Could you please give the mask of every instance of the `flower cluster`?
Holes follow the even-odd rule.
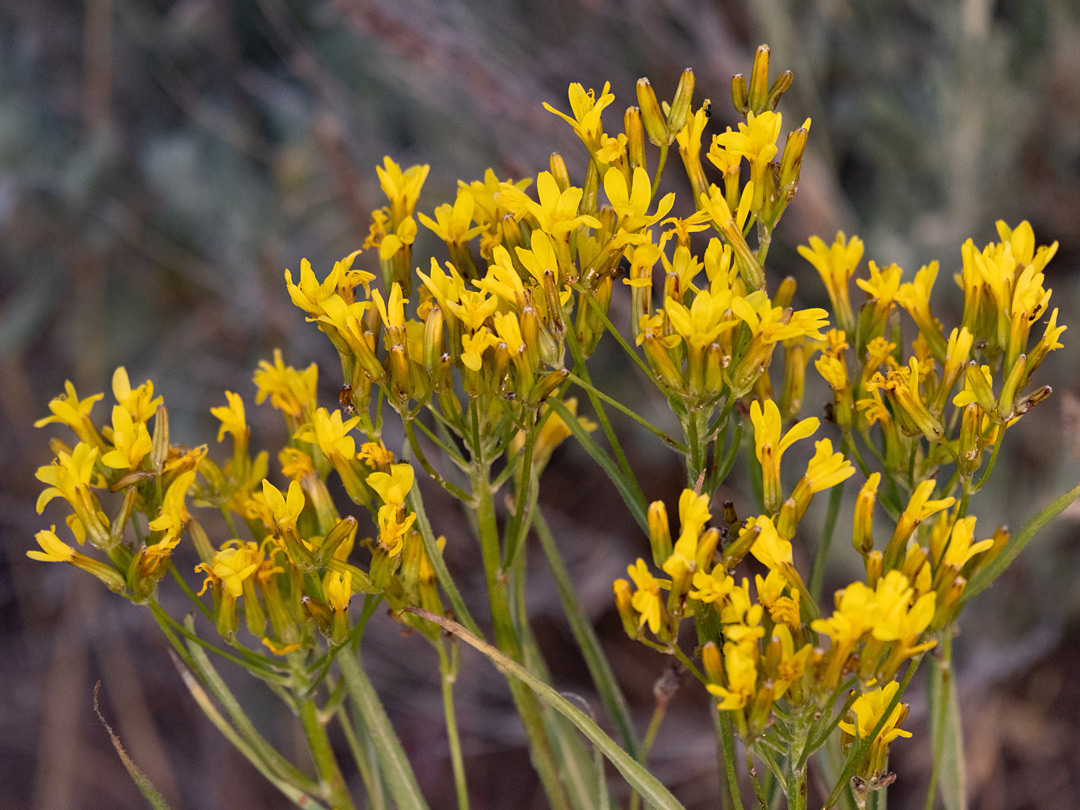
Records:
[[[705,141],[713,103],[693,107],[694,75],[684,71],[672,101],[661,103],[644,78],[616,133],[602,119],[615,96],[571,84],[568,114],[544,105],[571,125],[589,154],[586,175],[576,184],[558,153],[534,179],[460,181],[454,202],[419,211],[428,165],[401,167],[388,156],[377,170],[386,203],[372,213],[369,239],[320,278],[307,260],[284,277],[289,298],[338,350],[343,382],[334,408],[319,405],[317,368],[295,369],[276,350],[253,374],[254,400],[280,412],[289,437],[276,453],[254,447],[244,397],[229,390],[211,412],[232,449],[225,463],[170,439],[167,410],[149,381],[133,389],[125,369],[116,370],[108,424],[92,418],[101,393],[81,400],[70,382],[37,425],[65,425],[77,441],[52,440],[55,461],[40,469],[39,513],[56,498],[68,503],[67,528],[85,554],[45,529],[32,558],[73,564],[133,601],[150,605],[172,641],[195,631],[166,616],[155,595],[185,535],[197,555],[201,589],[184,589],[255,675],[292,688],[331,807],[351,807],[310,697],[380,602],[438,649],[446,698],[457,667],[436,622],[450,615],[480,633],[443,559],[446,538],[434,536],[418,475],[460,501],[478,540],[493,636],[500,655],[544,669],[524,615],[523,546],[533,528],[545,540],[537,483],[555,449],[572,434],[598,462],[649,536],[652,565],[639,557],[612,589],[626,634],[677,659],[699,678],[725,725],[744,738],[752,781],[756,754],[805,807],[806,761],[836,732],[857,799],[888,784],[888,744],[904,735],[902,692],[923,654],[944,647],[973,575],[987,571],[1011,540],[1004,528],[979,541],[969,503],[993,469],[1006,429],[1051,393],[1032,377],[1062,333],[1043,273],[1057,246],[1037,246],[1031,226],[998,224],[998,243],[963,246],[955,278],[965,301],[959,324],[948,330],[930,303],[940,263],[927,264],[906,281],[901,267],[862,263],[864,243],[839,233],[831,245],[815,237],[798,251],[819,273],[832,309],[796,308],[793,278],[769,289],[764,267],[776,225],[796,193],[810,121],[786,133],[776,104],[793,79],[787,71],[770,83],[768,48],[761,48],[749,77],[732,81],[732,102],[744,120]],[[662,500],[648,505],[604,407],[614,407],[681,454],[688,482],[679,499],[676,534]],[[666,400],[683,434],[672,436],[595,386],[588,361],[607,333]],[[569,807],[556,756],[566,754],[527,686],[510,681],[551,806]],[[821,609],[822,574],[847,480],[858,477],[850,540],[863,570]],[[684,215],[672,215],[676,195],[658,191],[670,148],[676,146],[694,196]],[[754,496],[725,504],[714,522],[712,500],[742,454]],[[801,417],[810,361],[832,393],[824,418]],[[413,263],[419,226],[441,239],[446,254]],[[814,497],[829,492],[825,532],[807,527]],[[397,414],[403,446],[387,447],[386,412]],[[594,677],[604,678],[594,638],[581,631]],[[562,595],[576,632],[586,624],[566,587]],[[693,656],[680,647],[685,619],[698,634]],[[551,542],[544,544],[557,576],[569,582]],[[588,397],[592,418],[580,413],[573,386]],[[806,567],[806,538],[818,539],[813,567]],[[617,715],[616,686],[599,689]],[[272,653],[245,649],[245,633]],[[354,594],[363,594],[364,609],[348,614]],[[408,766],[397,758],[391,790]],[[590,435],[600,425],[611,452]],[[344,663],[350,690],[360,677]]]

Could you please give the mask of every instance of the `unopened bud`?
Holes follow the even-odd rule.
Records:
[[[769,94],[768,82],[770,50],[768,46],[763,44],[757,48],[751,74],[748,93],[750,110],[759,115],[766,110]]]
[[[627,109],[624,115],[624,130],[627,137],[627,149],[631,171],[637,167],[647,168],[645,149],[645,133],[640,108],[631,106]]]
[[[549,157],[549,168],[551,173],[555,180],[560,192],[564,192],[571,186],[571,182],[567,167],[561,154],[557,152],[553,152]]]
[[[645,129],[651,143],[658,147],[667,146],[670,142],[666,120],[655,93],[648,79],[642,78],[637,81],[636,89],[638,102]]]
[[[685,126],[691,106],[691,102],[695,84],[695,78],[692,69],[686,68],[682,73],[667,118],[667,128],[668,142],[670,143]]]
[[[673,547],[668,514],[664,502],[659,500],[651,503],[647,512],[650,544],[654,563],[657,567],[661,567],[671,555]]]

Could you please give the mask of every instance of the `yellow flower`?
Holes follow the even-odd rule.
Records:
[[[468,368],[475,372],[479,372],[482,366],[482,356],[487,349],[497,346],[500,341],[484,326],[480,331],[473,334],[462,335],[462,346],[461,361]]]
[[[314,415],[314,422],[299,431],[294,438],[317,445],[323,453],[332,463],[349,461],[356,455],[355,440],[347,434],[361,421],[358,416],[343,422],[340,411],[335,410],[332,414],[324,408],[319,408]]]
[[[132,389],[126,369],[122,365],[114,371],[112,381],[112,389],[118,404],[126,409],[131,415],[133,420],[145,423],[155,414],[157,408],[163,401],[162,397],[155,398],[153,394],[154,388],[152,381],[148,380],[136,389]]]
[[[394,462],[394,454],[385,447],[384,443],[380,440],[364,442],[358,452],[358,456],[371,470],[381,470],[385,471]]]
[[[271,510],[275,521],[283,531],[296,528],[297,521],[304,508],[306,501],[303,491],[299,483],[295,480],[291,481],[286,495],[282,495],[281,491],[264,478],[262,485],[262,491],[264,499]]]
[[[97,446],[102,442],[90,419],[90,413],[94,404],[103,398],[104,394],[96,394],[79,401],[74,385],[66,380],[64,393],[52,399],[49,404],[50,416],[44,417],[34,422],[34,427],[39,428],[51,423],[65,424],[74,431],[79,440],[89,445]]]
[[[604,187],[608,198],[619,219],[618,226],[625,231],[633,232],[653,225],[664,217],[670,210],[674,203],[675,193],[666,194],[659,202],[654,215],[647,215],[647,210],[652,199],[651,181],[646,170],[639,166],[634,168],[631,186],[628,188],[626,179],[620,171],[608,171],[604,177]]]
[[[745,158],[750,165],[750,181],[753,185],[754,193],[751,210],[755,212],[760,212],[765,201],[766,175],[770,162],[778,150],[776,143],[779,136],[782,120],[781,115],[771,111],[765,111],[757,115],[752,112],[747,115],[747,124],[739,123],[737,132],[730,130],[715,136],[713,142],[723,148],[731,155]]]
[[[899,685],[895,680],[882,687],[877,688],[860,696],[853,702],[852,709],[856,720],[854,724],[842,721],[838,725],[843,732],[861,741],[869,738],[895,695]],[[864,765],[860,769],[860,774],[866,781],[873,782],[885,774],[889,743],[898,737],[910,737],[912,733],[898,728],[907,715],[907,705],[899,702],[889,715],[871,746]]]
[[[396,505],[400,506],[405,503],[408,494],[414,484],[414,471],[410,464],[392,464],[389,472],[373,472],[367,478],[367,483],[380,497],[385,504]]]
[[[706,685],[707,691],[720,698],[716,708],[722,711],[729,711],[743,709],[755,694],[757,683],[757,670],[756,657],[737,644],[724,643],[724,669],[727,681],[727,686],[710,683]]]
[[[713,604],[716,610],[721,609],[728,596],[736,588],[734,579],[721,564],[717,564],[710,574],[700,571],[694,573],[692,581],[694,590],[689,591],[689,596],[707,604]]]
[[[606,81],[598,99],[593,88],[586,92],[580,83],[572,83],[569,87],[569,100],[573,118],[557,110],[545,101],[543,105],[546,110],[562,118],[573,127],[574,131],[592,153],[602,145],[603,133],[601,117],[602,111],[614,101],[615,97],[610,92],[610,83]]]
[[[465,243],[484,230],[483,226],[470,227],[476,203],[473,195],[460,187],[454,205],[442,204],[435,209],[435,221],[421,212],[418,216],[419,221],[446,243]]]
[[[227,546],[216,553],[210,566],[213,576],[222,583],[225,591],[235,600],[242,595],[244,581],[253,575],[259,568],[261,561],[248,545],[242,544],[238,541],[234,541],[236,545]]]
[[[248,433],[244,403],[242,399],[238,394],[226,390],[225,394],[228,402],[228,406],[220,406],[211,408],[211,414],[221,421],[216,441],[221,442],[227,433],[232,435],[235,441],[242,441],[246,440]]]
[[[393,282],[388,299],[384,299],[379,289],[372,290],[372,299],[380,315],[381,320],[386,327],[403,327],[405,323],[404,306],[409,301],[403,295],[400,283]]]
[[[554,177],[550,172],[542,172],[538,175],[536,188],[538,201],[529,200],[527,204],[528,210],[536,219],[541,229],[553,237],[563,240],[568,239],[570,234],[583,225],[594,228],[600,228],[601,224],[595,217],[588,215],[579,215],[578,210],[584,189],[572,186],[561,192]]]
[[[72,562],[77,552],[74,548],[61,541],[55,533],[55,524],[50,529],[37,532],[35,537],[42,551],[34,550],[27,551],[26,555],[32,559],[47,562],[53,561],[60,562]]]
[[[394,223],[401,223],[414,209],[422,188],[430,169],[430,165],[413,165],[403,172],[398,164],[385,155],[383,167],[375,167],[382,189],[389,201]]]
[[[311,457],[301,449],[286,447],[281,450],[278,456],[283,475],[294,481],[301,481],[310,475],[314,474],[314,466]]]
[[[416,515],[411,513],[404,514],[404,509],[400,504],[388,503],[378,509],[377,520],[380,532],[379,537],[379,543],[391,557],[401,552],[404,544],[404,535],[409,530],[416,519]]]
[[[791,543],[780,537],[770,516],[762,515],[755,518],[748,519],[745,529],[751,529],[756,527],[760,530],[750,550],[751,554],[771,571],[775,570],[783,574],[789,569],[793,571],[793,552]]]
[[[163,531],[164,535],[159,543],[179,536],[190,517],[185,505],[185,499],[187,492],[196,478],[196,470],[188,470],[176,476],[166,491],[158,516],[148,524],[151,531]]]
[[[930,304],[932,289],[939,271],[939,263],[935,260],[928,265],[923,266],[916,274],[913,282],[901,284],[894,298],[910,314],[921,334],[928,343],[936,359],[940,361],[944,360],[945,341],[941,328],[930,312]]]
[[[720,334],[735,328],[740,323],[731,313],[732,296],[730,292],[713,294],[708,290],[702,290],[695,295],[689,308],[674,300],[666,300],[664,310],[670,320],[672,328],[690,345],[700,350],[705,348],[715,341]]]
[[[332,571],[328,573],[323,587],[325,595],[331,607],[335,612],[342,613],[347,610],[352,596],[352,572],[347,570],[343,572]]]
[[[66,500],[77,510],[82,506],[83,498],[89,495],[94,465],[98,455],[98,449],[80,441],[70,455],[63,451],[59,452],[53,463],[39,468],[36,474],[37,479],[49,485],[40,495],[35,508],[40,515],[44,509],[45,505],[58,496]]]
[[[922,375],[919,360],[914,356],[910,358],[908,367],[899,367],[883,375],[878,373],[865,383],[868,389],[882,389],[888,399],[894,406],[893,412],[901,426],[909,435],[917,435],[921,433],[928,441],[937,442],[943,439],[945,432],[940,420],[929,411],[920,392],[920,382]]]
[[[849,294],[849,282],[860,262],[864,251],[863,242],[857,237],[853,237],[849,242],[843,232],[838,232],[833,244],[828,246],[819,238],[815,236],[810,238],[809,246],[798,246],[798,253],[813,265],[818,272],[825,286],[840,328],[848,332],[853,332],[855,325]]]
[[[257,387],[256,404],[260,404],[269,397],[272,405],[288,416],[295,418],[301,417],[307,407],[315,403],[318,372],[315,362],[302,371],[284,364],[281,351],[276,348],[273,353],[273,364],[265,360],[260,361],[258,370],[254,374],[253,381]]]
[[[659,582],[648,570],[644,559],[638,558],[634,565],[628,566],[628,573],[637,589],[634,593],[631,601],[632,607],[640,614],[639,629],[647,624],[649,629],[654,635],[659,633],[664,613],[663,603],[660,595]]]
[[[781,418],[778,407],[775,402],[770,399],[764,401],[764,406],[757,400],[751,403],[750,413],[754,431],[755,451],[762,468],[764,501],[767,512],[775,513],[782,504],[780,473],[780,464],[783,453],[795,442],[813,434],[819,426],[819,420],[815,417],[804,419],[797,423],[792,429],[782,436]]]
[[[145,424],[140,421],[134,421],[130,412],[122,406],[118,405],[113,407],[112,418],[112,441],[115,448],[102,456],[102,463],[113,469],[138,470],[144,457],[152,450],[153,442]]]

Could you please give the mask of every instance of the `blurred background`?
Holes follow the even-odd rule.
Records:
[[[309,257],[320,276],[364,241],[370,209],[382,203],[373,167],[385,156],[432,167],[419,210],[452,200],[457,178],[478,179],[489,165],[502,177],[534,176],[560,150],[580,183],[586,155],[566,124],[540,107],[543,100],[567,110],[566,85],[613,86],[610,129],[634,98],[634,80],[648,75],[662,98],[671,96],[682,67],[695,68],[699,100],[714,100],[711,133],[735,122],[728,91],[731,74],[748,71],[756,45],[769,42],[775,71],[792,68],[797,79],[781,105],[787,129],[813,118],[800,190],[770,254],[771,276],[796,275],[804,303],[821,303],[824,291],[793,249],[814,233],[829,241],[839,228],[864,238],[868,258],[913,270],[934,257],[943,261],[938,293],[947,298],[964,239],[995,240],[994,220],[1031,220],[1039,243],[1061,243],[1047,276],[1070,332],[1038,374],[1057,394],[1016,428],[998,465],[999,485],[974,501],[983,537],[1001,522],[1014,528],[1078,478],[1077,332],[1080,316],[1080,5],[1073,0],[731,0],[552,0],[548,2],[461,0],[21,0],[0,4],[0,804],[39,810],[144,806],[90,709],[93,682],[102,681],[102,710],[136,759],[175,809],[288,806],[206,721],[185,692],[150,616],[65,567],[34,564],[23,555],[50,517],[35,514],[35,467],[48,462],[47,433],[30,427],[69,378],[83,396],[108,389],[113,367],[124,364],[135,384],[151,377],[169,405],[173,435],[193,445],[214,438],[209,406],[223,404],[225,387],[245,396],[256,435],[280,441],[276,416],[251,406],[255,363],[279,346],[296,366],[318,361],[327,405],[341,384],[333,349],[287,300],[282,272]],[[1053,523],[998,586],[971,605],[960,624],[958,677],[965,719],[970,805],[984,810],[1080,806],[1080,556],[1074,516]],[[567,445],[546,474],[544,502],[581,592],[644,730],[663,657],[626,641],[611,605],[610,583],[647,545],[601,474],[580,451]],[[369,630],[366,659],[435,809],[453,807],[433,653],[384,617]],[[474,808],[543,806],[503,680],[467,653],[457,693]],[[717,779],[705,698],[690,686],[676,696],[653,753],[655,770],[689,808],[717,807]],[[539,559],[529,602],[558,686],[597,704]],[[895,744],[893,807],[922,807],[930,748],[919,684],[908,723],[916,737]],[[650,439],[626,429],[635,464],[648,472],[647,498],[675,498],[680,470]],[[288,752],[299,746],[294,727],[266,691],[237,682],[259,725]],[[609,355],[605,385],[627,401],[640,401],[639,381]],[[446,552],[452,569],[468,581],[476,555],[465,541]],[[452,537],[465,523],[448,508],[440,530]],[[805,410],[818,414],[827,394],[811,390]],[[415,255],[422,265],[435,240],[423,233]],[[644,403],[651,417],[662,419],[662,403]]]

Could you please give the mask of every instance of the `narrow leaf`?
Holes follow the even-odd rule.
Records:
[[[99,680],[95,685],[93,693],[93,709],[100,722],[108,734],[119,757],[129,775],[151,807],[155,810],[169,810],[169,805],[157,790],[149,779],[138,767],[126,751],[120,740],[104,717],[99,707],[99,695],[101,683]]]
[[[658,810],[684,810],[683,806],[654,776],[621,748],[594,722],[584,713],[554,689],[543,682],[523,667],[455,622],[421,609],[411,607],[406,610],[437,624],[483,654],[501,671],[516,678],[528,687],[541,699],[573,723],[583,735],[593,742],[635,790]]]
[[[614,485],[633,516],[644,531],[648,531],[647,513],[643,498],[635,483],[630,482],[616,463],[605,453],[562,402],[551,397],[549,404],[559,415],[581,445],[603,470]]]
[[[988,565],[972,577],[961,596],[960,605],[988,587],[996,580],[1035,536],[1044,525],[1059,514],[1080,496],[1080,484],[1053,501],[1028,521],[1016,536],[1011,538],[996,558]]]

